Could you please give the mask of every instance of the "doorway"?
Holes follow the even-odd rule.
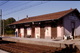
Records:
[[[71,22],[72,27],[71,31],[72,31],[73,40],[74,38],[74,34],[75,26],[75,22]]]

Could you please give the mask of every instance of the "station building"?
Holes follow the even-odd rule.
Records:
[[[73,37],[71,38],[79,37],[80,35],[80,20],[79,11],[76,9],[70,9],[68,10],[62,11],[54,13],[53,13],[42,15],[32,17],[28,17],[15,22],[9,25],[11,27],[15,28],[15,31],[17,35],[16,36],[16,37],[29,38],[37,38],[50,39],[54,39],[59,38],[64,39],[66,37]]]

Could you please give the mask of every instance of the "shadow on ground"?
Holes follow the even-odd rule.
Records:
[[[68,45],[66,44],[64,45],[67,47],[58,51],[52,52],[53,53],[75,53],[79,50],[75,45],[73,48],[73,44]]]
[[[17,43],[15,42],[5,41],[1,39],[3,38],[0,38],[0,44],[6,44],[13,43]]]
[[[12,43],[16,43],[16,42],[4,41],[0,41],[0,44],[7,44]]]

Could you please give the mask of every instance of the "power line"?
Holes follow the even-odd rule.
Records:
[[[0,4],[0,6],[1,6],[7,3],[9,0],[5,1],[2,1],[4,2]]]
[[[2,17],[2,8],[0,11],[0,35],[1,37],[2,27],[2,23],[1,25],[2,21],[1,23]],[[9,0],[5,1],[7,2],[2,2],[0,5],[1,6],[7,3]]]
[[[11,9],[11,10],[16,8],[19,7],[23,6],[24,5],[30,3],[30,0],[29,2],[23,3],[23,5],[21,4],[11,8],[5,10],[5,12]]]
[[[2,31],[1,28],[2,30],[2,23],[1,25],[2,21],[1,23],[2,17],[2,10],[0,10],[0,36]],[[5,2],[2,2],[0,5],[0,7],[8,2],[9,0]]]
[[[4,16],[14,13],[27,9],[29,9],[29,8],[37,6],[48,2],[42,2],[37,4],[36,4],[28,6],[29,7],[22,8],[11,12],[4,14]]]

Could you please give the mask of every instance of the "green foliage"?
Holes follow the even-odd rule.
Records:
[[[13,17],[6,19],[6,24],[10,24],[16,21]]]
[[[7,33],[5,34],[14,34],[14,30],[9,30],[5,32]]]
[[[4,21],[4,33],[7,34],[14,34],[14,31],[16,31],[12,28],[8,27],[8,25],[16,21],[13,17],[11,17],[5,20],[3,20],[2,21],[2,30],[3,28],[3,21]],[[3,31],[2,32],[3,34]]]

